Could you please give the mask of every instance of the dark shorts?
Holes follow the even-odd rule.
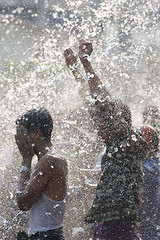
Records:
[[[26,233],[22,232],[19,232],[17,236],[17,240],[64,240],[63,233],[63,228],[59,228],[59,229],[50,230],[48,231],[38,232],[33,235],[32,234],[29,238]]]
[[[95,223],[94,230],[94,240],[141,240],[140,236],[138,233],[137,227],[135,225],[128,221],[116,220],[111,220],[113,221],[109,221],[101,223]]]

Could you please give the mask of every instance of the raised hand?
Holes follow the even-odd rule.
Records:
[[[82,99],[86,99],[88,87],[84,78],[80,72],[77,65],[77,58],[78,58],[77,54],[75,54],[71,48],[69,48],[64,51],[64,55],[66,62],[66,63],[68,67],[72,72],[72,74],[73,74],[76,81],[77,82],[81,83],[81,85],[79,89],[79,93]]]
[[[64,51],[64,55],[66,62],[66,63],[69,69],[70,68],[72,70],[74,70],[77,65],[77,56],[73,51],[71,48],[69,48]]]
[[[88,56],[90,56],[93,50],[92,43],[84,39],[81,39],[79,42],[79,50],[78,55],[80,59],[82,62],[83,64],[83,61],[88,60]]]

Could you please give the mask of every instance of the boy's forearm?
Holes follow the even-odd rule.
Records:
[[[88,80],[89,88],[90,88],[90,92],[93,93],[96,91],[97,91],[98,87],[101,83],[101,81],[95,72],[91,64],[88,60],[83,60],[85,61],[82,61],[83,66],[85,70]]]
[[[25,186],[26,187],[28,182],[30,178],[30,172],[29,171],[25,171],[25,172],[20,173],[20,176],[18,186],[18,193],[21,193],[25,190]]]
[[[81,83],[84,84],[85,82],[85,80],[82,75],[79,71],[78,68],[74,68],[76,69],[72,70],[72,72],[74,76],[76,81]]]
[[[20,210],[25,211],[29,210],[30,209],[27,203],[26,202],[26,198],[28,198],[27,193],[28,195],[27,187],[28,183],[30,180],[30,172],[26,171],[21,173],[20,172],[20,177],[18,186],[17,197],[17,203]]]
[[[26,157],[28,158],[23,158],[22,163],[21,169],[20,170],[20,174],[18,186],[18,191],[20,192],[24,191],[27,184],[30,178],[31,170],[31,163],[32,157]]]
[[[73,75],[74,75],[75,79],[79,84],[80,82],[79,90],[79,94],[82,99],[85,100],[88,94],[87,91],[88,93],[88,87],[86,81],[81,74],[78,69],[74,69],[76,70],[72,71]]]

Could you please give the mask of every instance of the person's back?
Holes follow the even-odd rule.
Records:
[[[106,151],[102,159],[102,172],[96,191],[92,205],[85,219],[86,223],[92,223],[97,222],[94,231],[94,239],[106,239],[108,238],[116,240],[121,239],[125,240],[136,239],[140,239],[137,230],[137,226],[141,220],[141,213],[140,206],[141,208],[142,186],[143,181],[142,174],[142,161],[146,158],[148,151],[148,145],[144,139],[132,129],[130,112],[126,105],[119,101],[112,100],[103,87],[102,95],[100,87],[97,92],[94,106],[90,110],[92,116],[98,128],[98,135],[104,139],[106,144]],[[99,229],[103,229],[103,234]],[[103,100],[103,95],[106,98]]]
[[[91,209],[87,215],[85,221],[89,223],[97,221],[109,221],[115,219],[124,220],[126,219],[135,222],[140,222],[140,206],[142,186],[143,180],[142,181],[141,162],[141,151],[145,152],[144,151],[145,145],[142,139],[141,140],[133,131],[130,137],[125,141],[120,141],[112,140],[106,147],[106,151],[102,158],[102,173],[97,188],[96,193]]]

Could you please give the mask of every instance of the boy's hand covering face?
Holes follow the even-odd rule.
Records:
[[[16,133],[15,138],[17,146],[20,152],[24,159],[25,158],[32,158],[34,154],[33,147],[33,146],[30,135],[27,130],[23,125],[18,125],[16,129]]]

